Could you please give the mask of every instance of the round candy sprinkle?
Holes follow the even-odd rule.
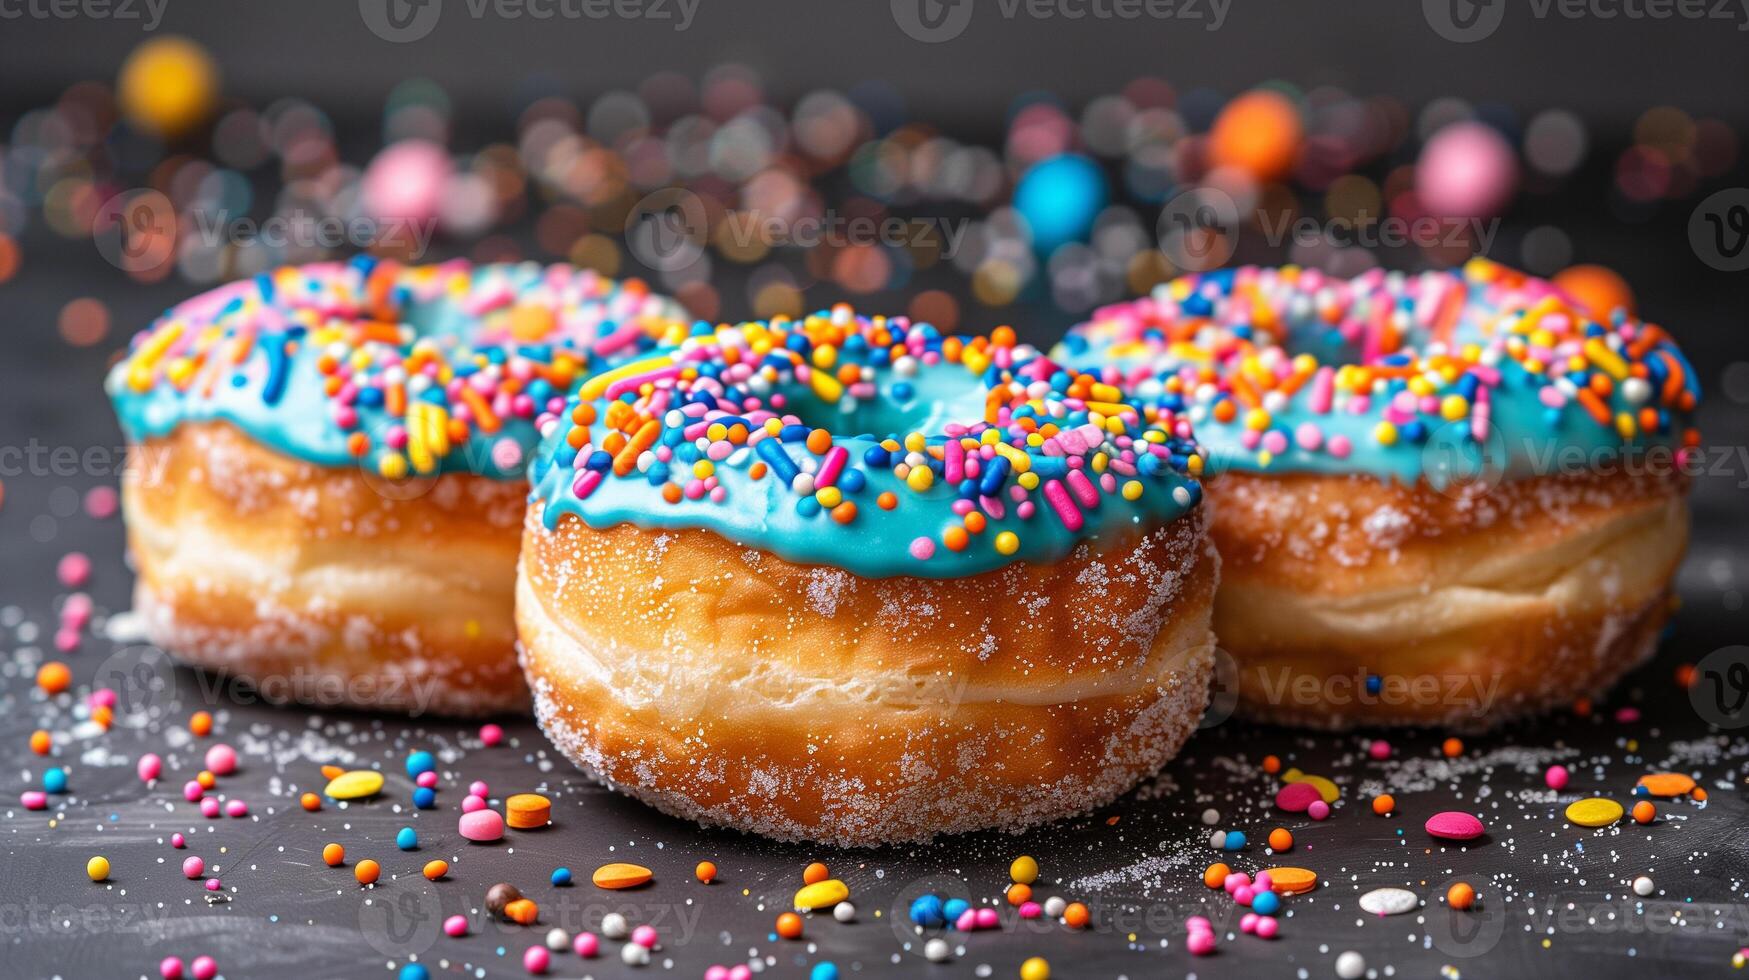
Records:
[[[1372,809],[1375,814],[1381,816],[1386,816],[1394,810],[1395,804],[1394,797],[1389,794],[1381,794],[1372,800]]]
[[[1322,799],[1314,800],[1306,809],[1306,815],[1315,821],[1322,821],[1328,818],[1331,812],[1330,806]]]
[[[1544,777],[1546,785],[1557,792],[1563,790],[1568,784],[1570,775],[1566,767],[1559,765],[1552,765],[1547,770]]]
[[[205,768],[217,775],[229,775],[236,770],[238,759],[236,751],[226,743],[217,743],[210,747],[205,754]]]
[[[820,862],[812,862],[803,871],[803,882],[810,885],[825,880],[831,876],[828,866]]]
[[[1285,828],[1277,827],[1270,832],[1268,839],[1269,848],[1277,852],[1284,852],[1293,848],[1294,840],[1292,833]]]
[[[466,917],[458,914],[448,917],[444,922],[442,927],[445,934],[453,938],[457,938],[466,935],[468,923]]]
[[[405,768],[409,777],[416,778],[427,772],[435,771],[436,760],[432,753],[428,751],[421,750],[410,753],[405,762]]]
[[[593,883],[600,888],[614,890],[630,888],[645,884],[653,878],[653,874],[648,868],[628,863],[610,863],[597,868],[592,876]]]
[[[621,960],[627,965],[636,967],[646,965],[650,962],[651,956],[649,949],[636,944],[628,943],[621,948]]]
[[[212,980],[218,972],[216,961],[211,956],[200,956],[191,962],[190,967],[191,976],[196,980]]]
[[[848,923],[854,921],[856,917],[856,907],[851,903],[847,901],[840,903],[833,908],[833,916],[835,920],[841,923]]]
[[[338,867],[344,862],[345,854],[343,846],[337,843],[330,843],[324,846],[322,853],[324,862],[331,867]]]
[[[571,938],[564,929],[556,927],[548,931],[544,941],[547,948],[555,952],[562,952],[570,946]]]
[[[562,887],[570,885],[573,879],[573,875],[569,868],[565,867],[558,867],[551,873],[550,880],[551,884],[556,887]]]
[[[1412,911],[1419,905],[1419,899],[1414,892],[1399,888],[1386,887],[1375,889],[1364,894],[1359,899],[1359,905],[1363,910],[1375,915],[1386,916],[1401,914]]]
[[[1367,748],[1369,756],[1375,760],[1381,761],[1389,758],[1391,754],[1391,745],[1383,739],[1375,739],[1370,742]]]
[[[47,808],[48,802],[47,794],[40,791],[25,791],[20,796],[21,805],[28,810],[43,810]]]
[[[69,780],[67,770],[63,768],[55,767],[43,771],[43,791],[52,794],[64,793],[67,789]]]
[[[435,806],[436,798],[435,791],[428,787],[420,787],[415,789],[412,795],[414,806],[419,809],[430,809]]]
[[[398,976],[400,980],[430,980],[429,970],[421,964],[415,963],[408,963],[402,967]]]
[[[840,980],[840,973],[835,964],[829,961],[821,961],[812,967],[809,974],[809,980]],[[727,975],[726,971],[722,980],[726,980]],[[707,980],[713,980],[708,973]]]
[[[204,737],[210,734],[213,729],[214,721],[212,714],[208,711],[202,710],[191,715],[188,727],[191,733],[198,737]]]
[[[1221,888],[1231,871],[1227,864],[1217,862],[1211,865],[1205,870],[1204,881],[1205,885],[1210,888]]]
[[[529,973],[537,975],[545,974],[550,964],[550,953],[546,947],[536,945],[527,948],[523,956],[523,963],[525,968]]]
[[[306,792],[300,796],[300,804],[304,810],[311,812],[319,811],[321,805],[320,798],[314,793]]]
[[[655,948],[658,942],[659,937],[656,929],[652,926],[646,924],[637,926],[633,931],[629,941],[649,949]]]
[[[547,797],[537,794],[528,793],[511,795],[505,802],[506,810],[506,821],[512,829],[534,829],[547,826],[550,821],[551,803]]]
[[[1459,910],[1468,910],[1474,905],[1476,898],[1476,893],[1472,885],[1464,882],[1456,882],[1449,887],[1446,896],[1449,907]]]
[[[951,957],[951,948],[944,938],[935,937],[927,941],[924,951],[925,957],[932,962],[947,962]]]
[[[385,779],[380,772],[369,770],[356,770],[343,773],[329,781],[324,791],[325,795],[335,800],[349,800],[366,798],[374,795],[382,789]]]
[[[1577,826],[1592,828],[1608,826],[1620,820],[1624,813],[1623,805],[1613,800],[1597,797],[1575,801],[1565,809],[1565,817],[1571,823]]]
[[[358,862],[355,868],[355,878],[362,885],[370,885],[376,882],[380,875],[380,866],[375,860],[366,859]]]
[[[1033,857],[1025,855],[1015,858],[1010,867],[1011,880],[1015,882],[1030,885],[1037,880],[1039,873],[1039,867],[1037,861]]]
[[[110,864],[107,858],[100,856],[93,856],[88,861],[86,866],[87,874],[93,882],[100,882],[106,880],[110,872]]]
[[[182,872],[186,878],[193,879],[200,878],[205,869],[204,860],[197,856],[191,856],[183,861]]]
[[[414,778],[417,787],[429,789],[435,789],[439,781],[437,773],[433,770],[429,770],[417,774]]]
[[[1272,891],[1263,891],[1253,896],[1250,906],[1255,913],[1264,916],[1273,916],[1281,908],[1281,901],[1278,895]]]
[[[183,975],[183,963],[178,957],[166,957],[160,961],[159,968],[160,977],[164,980],[179,980]]]
[[[1639,800],[1634,805],[1631,814],[1636,823],[1643,824],[1650,824],[1656,818],[1657,810],[1655,805],[1647,800]]]
[[[447,874],[448,868],[447,862],[440,859],[436,859],[426,863],[422,869],[422,874],[429,880],[436,881],[442,878]]]
[[[713,862],[707,861],[701,861],[695,867],[695,876],[698,881],[707,884],[711,883],[715,878],[717,874],[717,869]]]
[[[1208,826],[1213,826],[1219,823],[1220,819],[1220,812],[1212,807],[1204,810],[1201,816],[1202,822]]]
[[[1024,961],[1020,968],[1020,980],[1048,980],[1051,974],[1049,963],[1044,958],[1035,956]]]
[[[1335,965],[1337,976],[1343,980],[1358,980],[1366,974],[1366,960],[1359,952],[1348,950],[1338,955]]]
[[[1267,872],[1270,877],[1270,886],[1273,891],[1286,895],[1295,895],[1311,891],[1316,887],[1318,879],[1316,873],[1308,869],[1297,867],[1285,866],[1270,868]]]
[[[171,834],[170,840],[171,846],[177,849],[181,849],[185,847],[186,843],[184,836],[180,832]]]
[[[396,839],[397,847],[404,851],[409,851],[418,847],[418,834],[412,827],[403,827],[397,832]]]
[[[1635,878],[1632,883],[1632,889],[1637,896],[1644,897],[1650,897],[1654,892],[1656,887],[1654,882],[1650,877],[1642,875]]]
[[[615,940],[624,940],[629,934],[630,928],[624,916],[619,913],[609,913],[603,916],[601,928],[601,934],[607,938]]]
[[[1460,841],[1466,841],[1478,838],[1484,833],[1484,827],[1481,821],[1473,815],[1459,811],[1443,811],[1429,818],[1425,824],[1425,829],[1428,834],[1437,838]]]
[[[483,744],[488,747],[496,746],[502,742],[504,735],[502,727],[494,723],[489,723],[482,726],[479,732],[479,736]]]
[[[573,951],[581,958],[592,958],[599,954],[599,938],[592,933],[584,932],[578,934],[573,941],[572,946]]]
[[[479,809],[463,814],[458,821],[458,831],[463,838],[476,842],[491,842],[499,840],[503,837],[503,819],[496,811],[488,809]]]
[[[142,781],[149,782],[158,778],[162,771],[162,759],[154,753],[145,753],[138,761],[136,768],[137,775]]]
[[[1448,737],[1442,744],[1442,754],[1448,758],[1455,758],[1463,753],[1464,745],[1460,738],[1452,737]]]
[[[803,924],[800,916],[793,912],[783,912],[776,918],[775,927],[777,935],[785,939],[793,940],[798,939],[802,936]]]
[[[57,661],[48,661],[39,668],[36,677],[37,684],[46,693],[52,695],[60,694],[68,689],[72,680],[70,668],[64,663]]]

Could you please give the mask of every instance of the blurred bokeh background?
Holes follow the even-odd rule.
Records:
[[[1749,397],[1739,316],[1749,255],[1749,197],[1742,142],[1749,123],[1749,7],[1711,4],[1438,0],[1252,4],[1241,0],[874,0],[852,3],[691,0],[379,0],[240,4],[201,0],[7,0],[0,4],[0,284],[76,272],[77,294],[55,297],[58,334],[71,346],[113,350],[154,311],[194,289],[286,263],[367,250],[403,258],[562,259],[653,282],[710,319],[799,313],[843,299],[968,330],[1007,322],[1043,342],[1097,305],[1137,294],[1180,272],[1235,262],[1297,262],[1338,272],[1454,266],[1476,252],[1561,281],[1601,307],[1628,302],[1693,345],[1734,399]]]

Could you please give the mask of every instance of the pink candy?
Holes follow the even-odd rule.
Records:
[[[193,879],[199,878],[203,874],[205,867],[203,859],[198,856],[191,856],[183,862],[182,871],[186,878]]]
[[[464,798],[461,804],[461,808],[464,813],[471,813],[485,808],[487,804],[481,796],[470,794]]]
[[[1331,812],[1328,804],[1320,798],[1314,801],[1307,807],[1306,812],[1309,817],[1315,821],[1321,821],[1327,819]]]
[[[438,782],[438,777],[436,771],[426,771],[418,775],[415,781],[417,786],[424,788],[435,788]]]
[[[186,845],[186,840],[182,834],[180,832],[171,834],[170,842],[172,847],[176,849],[183,849]]]
[[[592,958],[599,953],[599,939],[594,933],[584,932],[577,935],[572,942],[573,950],[579,957]]]
[[[502,742],[504,735],[503,729],[497,724],[489,723],[482,726],[479,732],[479,736],[483,744],[488,747],[496,746]]]
[[[191,974],[194,980],[211,980],[217,975],[218,969],[215,961],[209,956],[202,956],[195,959],[191,965]]]
[[[631,942],[647,949],[652,949],[657,945],[658,937],[656,929],[646,924],[636,927],[631,935]]]
[[[1026,901],[1019,906],[1017,911],[1020,918],[1025,919],[1034,919],[1039,917],[1042,913],[1042,909],[1038,903],[1031,901]]]
[[[228,775],[236,771],[238,759],[237,754],[233,748],[223,743],[218,743],[209,748],[205,755],[205,767],[216,775]]]
[[[1305,782],[1297,782],[1284,785],[1277,793],[1275,799],[1276,807],[1289,812],[1306,812],[1314,801],[1322,801],[1317,787]]]
[[[476,780],[471,783],[469,787],[469,794],[483,798],[489,797],[489,789],[488,784],[483,781]]]
[[[497,812],[489,809],[479,809],[463,814],[459,821],[458,828],[460,835],[466,839],[477,842],[486,842],[497,841],[503,837],[503,819]]]
[[[1383,760],[1389,758],[1391,751],[1391,747],[1389,743],[1381,739],[1371,741],[1368,747],[1368,753],[1371,758],[1375,760]]]
[[[1481,821],[1473,815],[1458,811],[1444,811],[1429,818],[1425,825],[1425,829],[1428,834],[1438,838],[1463,841],[1475,839],[1484,833],[1484,827]]]
[[[458,938],[467,934],[468,924],[466,917],[462,915],[452,915],[445,920],[442,927],[445,934],[453,938]]]
[[[1272,939],[1278,934],[1279,922],[1275,917],[1260,917],[1255,926],[1254,932],[1259,938]]]
[[[1216,947],[1216,941],[1212,932],[1203,931],[1188,933],[1186,940],[1186,947],[1192,955],[1203,956],[1214,954]]]
[[[57,565],[57,576],[62,585],[69,588],[80,588],[88,581],[91,570],[91,562],[87,556],[79,552],[69,552],[60,559]]]
[[[21,805],[28,810],[43,810],[47,808],[48,800],[47,794],[41,791],[26,791],[21,794],[20,799]]]
[[[150,782],[158,777],[162,771],[162,760],[157,754],[147,753],[139,759],[136,768],[137,774],[142,781]]]
[[[981,907],[975,911],[974,923],[978,929],[994,929],[1000,924],[999,914],[996,909],[989,907]]]
[[[183,794],[186,800],[190,802],[197,802],[201,800],[205,792],[204,788],[198,781],[190,780],[184,784]]]
[[[1569,771],[1562,765],[1552,765],[1545,773],[1545,783],[1552,789],[1558,791],[1563,790],[1569,783]]]
[[[115,514],[118,502],[118,493],[113,487],[99,486],[89,490],[84,499],[84,506],[87,514],[94,519],[105,519]]]
[[[179,980],[183,975],[183,964],[179,958],[173,956],[162,959],[159,965],[159,972],[162,980]]]
[[[226,803],[225,808],[227,815],[233,818],[241,818],[247,816],[248,812],[248,808],[245,801],[238,799],[233,799]]]
[[[543,946],[536,945],[528,948],[523,955],[523,963],[525,968],[529,973],[538,975],[546,973],[550,964],[550,952]]]
[[[215,798],[205,798],[200,801],[200,807],[202,815],[209,819],[214,819],[220,816],[221,812],[221,806],[219,801]]]
[[[222,884],[220,878],[208,878],[205,884],[205,888],[209,891],[217,892],[222,889]]]

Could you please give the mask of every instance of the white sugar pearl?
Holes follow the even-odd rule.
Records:
[[[856,909],[850,902],[844,901],[837,904],[833,910],[833,916],[836,921],[843,923],[848,923],[854,921],[856,914]]]
[[[949,945],[945,939],[935,938],[927,942],[924,950],[926,958],[933,962],[946,962],[950,957],[951,953]]]
[[[1635,894],[1641,897],[1646,897],[1652,895],[1655,890],[1655,884],[1650,877],[1641,875],[1637,877],[1633,880],[1632,885]]]
[[[545,944],[549,950],[562,952],[570,946],[570,937],[562,928],[555,928],[546,933]]]
[[[1337,976],[1343,980],[1358,980],[1365,975],[1366,963],[1364,958],[1360,953],[1350,950],[1342,953],[1338,956],[1335,965]]]
[[[1218,824],[1220,820],[1220,814],[1215,808],[1208,808],[1202,814],[1202,822],[1206,825],[1212,826]]]
[[[624,963],[631,966],[640,966],[647,965],[650,961],[650,952],[646,947],[633,943],[627,943],[621,949],[621,958]]]
[[[610,939],[623,940],[629,933],[629,926],[624,916],[618,913],[608,913],[603,918],[601,928],[601,934]]]
[[[1065,912],[1067,905],[1066,901],[1058,896],[1050,896],[1045,902],[1043,908],[1046,916],[1053,919],[1060,918]]]
[[[1214,831],[1209,838],[1209,843],[1212,848],[1217,849],[1224,849],[1227,834],[1226,831]]]

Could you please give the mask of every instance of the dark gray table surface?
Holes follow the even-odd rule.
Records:
[[[973,834],[918,847],[838,853],[698,829],[589,784],[525,720],[507,719],[505,745],[480,748],[476,724],[275,708],[220,680],[168,667],[155,652],[89,635],[67,659],[77,679],[71,694],[46,699],[33,684],[65,596],[53,573],[63,553],[87,552],[96,566],[88,590],[105,615],[129,608],[121,519],[92,520],[79,507],[87,488],[114,483],[118,434],[98,387],[106,358],[132,328],[184,291],[179,286],[131,287],[78,243],[28,246],[23,270],[0,288],[0,446],[41,451],[1,459],[0,559],[0,934],[3,977],[154,976],[161,957],[214,955],[226,977],[387,977],[414,956],[437,976],[522,976],[521,953],[553,927],[593,930],[608,910],[659,928],[663,946],[643,971],[622,966],[612,941],[598,961],[555,955],[554,976],[701,975],[708,964],[756,961],[772,976],[804,976],[815,961],[833,960],[845,976],[1014,976],[1025,957],[1046,956],[1058,976],[1332,977],[1339,952],[1360,950],[1375,977],[1657,976],[1730,973],[1732,953],[1749,943],[1749,814],[1740,791],[1749,770],[1749,740],[1711,725],[1673,680],[1674,668],[1744,640],[1745,399],[1740,283],[1718,275],[1695,286],[1682,265],[1651,249],[1648,300],[1693,348],[1714,395],[1707,410],[1707,442],[1726,463],[1695,486],[1696,538],[1679,580],[1685,603],[1656,661],[1633,675],[1588,718],[1566,713],[1469,739],[1457,760],[1438,754],[1444,732],[1391,732],[1392,759],[1369,760],[1364,735],[1314,735],[1229,721],[1208,727],[1157,780],[1109,808],[1018,837]],[[907,900],[925,888],[983,899],[1000,895],[1013,856],[1032,853],[1044,870],[1039,891],[1089,903],[1095,926],[1080,933],[1037,921],[954,939],[952,963],[928,964],[919,938],[902,924]],[[1324,881],[1316,893],[1289,899],[1274,942],[1238,934],[1234,903],[1201,885],[1202,868],[1220,858],[1247,870],[1282,862],[1318,869]],[[1625,800],[1639,774],[1667,768],[1694,774],[1710,801],[1663,803],[1657,824],[1580,830],[1561,818],[1565,802],[1593,792]],[[466,844],[455,831],[462,786],[483,778],[495,797],[535,790],[554,798],[554,826],[488,846]],[[850,925],[815,915],[802,942],[776,939],[772,924],[816,858],[849,884],[861,915]],[[1337,781],[1344,795],[1331,820],[1316,824],[1271,810],[1274,781],[1257,768],[1266,753]],[[204,820],[179,792],[209,743],[224,740],[242,753],[242,768],[219,789],[250,804],[248,818]],[[306,814],[296,803],[327,764],[384,770],[389,785],[376,800]],[[101,295],[116,315],[109,342],[92,349],[71,349],[55,334],[56,311],[79,295]],[[487,885],[512,881],[542,906],[541,926],[527,929],[490,922],[481,910]],[[1490,833],[1470,847],[1440,846],[1421,831],[1427,815],[1450,808],[1482,813]],[[402,760],[421,747],[440,755],[439,808],[415,812]],[[1378,886],[1407,887],[1427,899],[1420,912],[1381,920],[1359,911],[1357,897]],[[93,679],[123,686],[125,711],[107,733],[84,722],[83,696]],[[621,894],[592,888],[589,870],[618,859],[653,867],[653,885]],[[383,863],[383,881],[366,890],[318,856],[327,841]],[[70,769],[70,790],[41,813],[17,805],[50,762]],[[1253,840],[1239,856],[1211,852],[1200,815],[1210,807]],[[1207,914],[1223,935],[1217,956],[1195,960],[1184,949],[1184,919]],[[179,872],[185,856],[198,853],[225,884],[221,904]],[[1458,915],[1441,904],[1447,882],[1462,878],[1483,895],[1478,910]],[[167,777],[148,789],[133,768],[144,751],[164,755]],[[1271,859],[1261,841],[1278,824],[1296,833],[1295,852]],[[1543,769],[1557,761],[1572,769],[1572,784],[1558,797],[1543,785]],[[200,708],[217,715],[215,736],[193,741],[184,724]],[[32,755],[27,738],[38,727],[57,733],[53,760]],[[1385,787],[1397,796],[1396,814],[1377,818],[1366,802]],[[428,884],[417,869],[433,857],[450,861],[449,879]],[[110,881],[92,884],[84,865],[96,853],[112,862]],[[465,939],[443,937],[438,923],[458,913],[472,922]],[[419,851],[398,852],[392,838],[403,825],[419,830]],[[699,885],[691,868],[705,858],[721,869],[716,885]],[[1642,873],[1655,879],[1656,895],[1639,900],[1628,883]],[[554,889],[547,876],[563,864],[580,884]],[[172,832],[188,835],[188,851],[170,849]],[[1639,708],[1638,721],[1617,720],[1621,706]]]

